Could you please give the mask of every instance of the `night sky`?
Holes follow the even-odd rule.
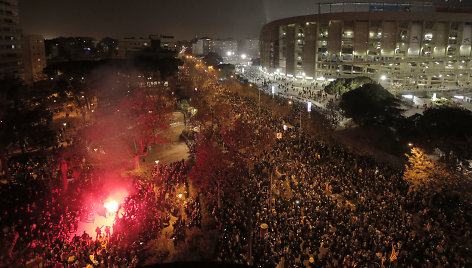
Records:
[[[89,36],[99,38],[107,36],[116,38],[125,37],[145,37],[151,34],[164,34],[173,35],[178,39],[190,39],[196,36],[200,37],[205,36],[216,38],[223,38],[232,37],[236,39],[258,37],[260,29],[265,23],[280,18],[314,13],[315,7],[318,2],[334,2],[329,0],[184,0],[20,0],[20,23],[25,34],[40,34],[48,38],[59,36]],[[391,0],[385,0],[382,2],[399,2]]]
[[[258,37],[260,29],[265,23],[277,18],[310,13],[309,10],[313,10],[315,0],[297,0],[293,1],[283,0],[168,0],[43,0],[20,0],[20,21],[24,34],[41,34],[48,38],[59,36],[90,36],[99,38],[106,36],[116,37],[145,36],[157,33],[174,35],[178,39],[190,39],[196,36],[206,36],[218,38],[232,37],[237,38],[245,38]]]

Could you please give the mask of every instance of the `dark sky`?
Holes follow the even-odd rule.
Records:
[[[59,36],[89,36],[98,37],[109,36],[113,37],[142,36],[158,33],[175,35],[179,39],[189,39],[196,36],[247,38],[245,37],[257,37],[263,24],[275,18],[290,16],[310,9],[316,1],[310,0],[154,0],[20,0],[20,23],[25,34],[41,34],[48,38]]]
[[[333,0],[20,0],[20,23],[25,34],[41,34],[48,38],[59,36],[90,36],[98,38],[108,36],[117,38],[134,36],[139,37],[145,37],[151,34],[166,34],[173,35],[178,39],[190,39],[196,36],[205,36],[217,38],[233,37],[237,39],[243,38],[258,37],[262,25],[275,19],[298,15],[313,14],[318,2],[329,3]],[[399,2],[392,0],[382,0],[386,2]],[[372,2],[382,2],[378,0]]]

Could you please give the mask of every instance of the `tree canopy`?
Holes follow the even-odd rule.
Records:
[[[44,152],[50,147],[57,143],[56,134],[50,127],[52,120],[52,113],[45,104],[44,99],[44,94],[40,94],[30,86],[25,85],[22,81],[14,79],[0,81],[0,161],[4,171],[7,172],[8,158],[13,155],[18,155],[22,157],[33,154],[44,156]]]
[[[326,86],[324,89],[326,93],[334,95],[337,94],[342,95],[345,93],[358,88],[364,85],[365,84],[371,84],[375,83],[373,80],[368,77],[362,76],[354,78],[343,78],[337,79]]]
[[[178,71],[178,67],[184,63],[179,59],[171,58],[153,59],[145,57],[139,57],[134,59],[110,59],[98,61],[76,61],[55,63],[47,66],[43,71],[46,74],[53,77],[59,73],[63,74],[69,77],[79,78],[88,76],[96,70],[100,68],[106,68],[124,73],[130,73],[131,70],[146,74],[158,71],[161,73],[162,78],[175,75]]]
[[[472,156],[472,112],[466,109],[449,107],[438,107],[440,108],[427,109],[423,114],[423,115],[416,118],[416,137],[417,142],[428,147],[436,147],[443,151],[448,155],[452,150],[458,159],[470,159]]]
[[[169,127],[169,120],[174,103],[174,100],[163,94],[158,94],[150,96],[146,95],[142,92],[137,92],[122,99],[116,110],[97,112],[95,120],[95,124],[83,132],[87,140],[102,148],[106,153],[108,157],[124,156],[127,155],[133,159],[135,164],[135,168],[139,168],[139,158],[147,155],[152,144],[162,143],[167,141],[163,134]],[[105,155],[100,158],[104,159]]]
[[[345,115],[352,118],[357,123],[361,125],[369,125],[382,124],[395,121],[396,119],[401,118],[401,113],[402,111],[399,107],[399,101],[389,92],[380,85],[378,84],[366,84],[361,87],[343,94],[341,99],[340,106],[344,111]]]
[[[232,64],[220,64],[216,66],[224,75],[228,76],[234,74],[235,70],[235,66]]]
[[[216,66],[220,64],[223,60],[220,55],[216,54],[218,53],[210,52],[203,58],[203,62],[208,66]]]
[[[408,158],[408,163],[405,170],[403,178],[410,185],[410,190],[427,192],[432,193],[441,191],[447,183],[450,177],[445,168],[444,164],[440,162],[432,160],[424,153],[424,151],[418,148],[412,148],[410,155],[406,155]]]

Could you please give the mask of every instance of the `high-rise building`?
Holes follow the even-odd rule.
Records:
[[[22,76],[21,36],[21,32],[19,24],[18,0],[1,0],[0,3],[0,79],[11,76]]]
[[[43,79],[44,76],[42,72],[46,65],[45,47],[44,40],[43,36],[39,35],[30,35],[28,36],[23,36],[22,39],[23,61],[24,71],[24,78],[26,82],[35,82],[39,80]]]
[[[261,32],[261,65],[267,72],[295,79],[324,81],[344,77],[367,76],[382,83],[386,87],[400,90],[409,89],[425,89],[435,87],[458,87],[472,85],[472,56],[471,52],[472,26],[472,9],[450,8],[428,4],[391,4],[350,3],[320,6],[318,14],[281,19],[265,25]]]
[[[201,38],[197,40],[196,43],[192,44],[192,53],[195,55],[205,55],[209,53],[210,51],[210,43],[211,39],[209,38]]]
[[[249,39],[246,39],[241,41],[241,43],[238,48],[239,50],[239,54],[242,55],[246,55],[248,59],[254,58],[258,58],[259,56],[259,39],[253,38]]]
[[[238,51],[238,42],[230,38],[226,39],[214,39],[210,41],[209,47],[209,51],[212,52],[216,53],[222,57],[227,59],[235,57]]]

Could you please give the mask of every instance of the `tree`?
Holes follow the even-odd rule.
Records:
[[[0,162],[7,178],[9,178],[8,169],[8,162],[13,155],[18,155],[20,159],[24,159],[33,154],[41,158],[45,159],[45,151],[56,143],[56,133],[48,127],[52,119],[52,113],[46,106],[44,94],[36,91],[32,88],[23,84],[20,80],[13,79],[0,81]]]
[[[232,154],[223,152],[223,147],[218,145],[218,133],[211,130],[206,130],[205,132],[201,132],[197,139],[195,150],[195,164],[189,172],[189,178],[195,186],[208,193],[210,199],[217,200],[219,205],[222,194],[229,196],[233,195],[237,184],[241,181],[242,172],[236,161],[232,158]]]
[[[234,74],[235,70],[235,66],[232,64],[218,64],[216,68],[220,70],[225,76],[229,76]]]
[[[240,152],[244,154],[250,154],[249,150],[251,149],[253,141],[255,136],[253,128],[243,122],[239,119],[234,122],[232,126],[223,130],[222,138],[229,150],[233,152]]]
[[[0,137],[3,145],[1,150],[6,154],[7,148],[16,145],[24,155],[28,150],[43,149],[48,148],[54,144],[55,133],[49,128],[49,124],[52,120],[52,112],[48,110],[40,98],[36,98],[35,96],[30,94],[31,90],[20,81],[16,80],[10,81],[3,81],[2,86],[5,105],[2,105],[0,132]]]
[[[211,52],[204,56],[203,61],[207,66],[216,66],[220,64],[223,60],[221,57],[221,56],[214,52]]]
[[[326,93],[334,95],[337,94],[342,95],[345,93],[358,88],[366,84],[370,84],[375,83],[372,79],[369,78],[364,76],[359,76],[361,77],[351,78],[343,78],[337,79],[326,86],[324,89]]]
[[[195,164],[189,172],[189,178],[193,184],[204,192],[211,193],[210,197],[214,198],[216,195],[219,201],[220,191],[228,184],[225,175],[230,163],[228,156],[223,153],[222,148],[217,145],[212,139],[205,138],[200,140],[195,147]]]
[[[341,99],[340,106],[344,111],[345,115],[352,118],[357,123],[361,125],[369,125],[391,123],[402,117],[402,111],[399,107],[399,101],[390,93],[379,84],[366,84],[361,87],[343,94]]]
[[[83,133],[89,145],[94,145],[91,149],[95,150],[99,160],[108,160],[114,162],[130,157],[133,159],[135,168],[140,168],[139,162],[140,157],[147,155],[152,144],[161,143],[168,141],[164,136],[164,132],[169,128],[169,120],[174,104],[173,100],[166,95],[160,93],[153,95],[146,95],[142,91],[138,91],[130,96],[124,97],[119,105],[99,109],[95,112],[94,125],[84,130]]]
[[[118,41],[115,39],[108,37],[103,37],[97,45],[96,49],[97,51],[102,57],[111,58],[117,55],[118,53],[117,49],[118,45]]]
[[[134,159],[135,164],[135,168],[139,168],[139,161],[140,157],[145,156],[149,153],[150,145],[156,143],[161,143],[166,140],[160,132],[169,128],[169,120],[173,106],[173,102],[163,95],[153,96],[147,96],[142,93],[136,93],[133,97],[125,99],[121,106],[122,113],[120,117],[125,121],[125,128],[123,129],[124,137],[128,141],[127,154]]]
[[[433,149],[436,147],[445,152],[448,160],[453,160],[456,158],[460,160],[470,159],[472,155],[472,112],[461,108],[441,107],[439,108],[429,109],[424,112],[423,115],[417,118],[416,125],[418,135],[417,138],[417,142],[425,145]]]
[[[406,154],[408,161],[403,177],[406,182],[410,185],[410,190],[416,191],[433,192],[440,192],[448,182],[449,176],[445,169],[445,165],[440,162],[432,160],[425,155],[424,151],[418,148],[412,148],[410,155]]]

